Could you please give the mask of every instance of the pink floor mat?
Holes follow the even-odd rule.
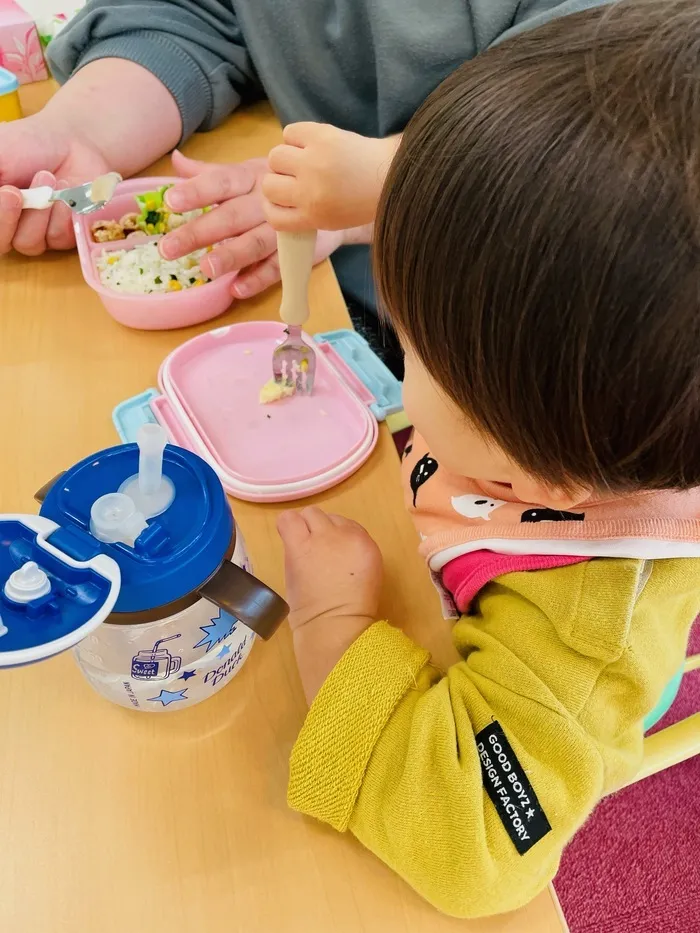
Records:
[[[603,801],[565,852],[555,886],[571,933],[700,933],[700,756],[645,780]],[[700,674],[700,669],[685,676],[675,703],[658,728],[676,721],[700,709]],[[700,623],[696,623],[691,640],[691,653],[700,653]]]

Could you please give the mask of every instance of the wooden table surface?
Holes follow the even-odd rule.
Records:
[[[525,910],[489,921],[466,923],[440,916],[349,835],[343,836],[287,810],[285,800],[288,754],[306,712],[286,625],[269,644],[258,644],[242,672],[226,689],[196,708],[171,715],[142,715],[108,704],[91,691],[68,654],[31,667],[1,673],[0,677],[0,929],[12,933],[191,933],[218,930],[240,933],[437,933],[460,930],[466,933],[556,933],[563,929],[552,894],[545,892]],[[36,260],[13,257],[0,260],[0,512],[36,512],[32,493],[60,470],[117,440],[109,416],[116,403],[156,383],[157,367],[170,350],[197,332],[140,333],[117,326],[82,279],[75,254],[55,254]],[[447,624],[442,622],[435,594],[416,552],[416,536],[402,505],[396,452],[387,430],[382,430],[377,450],[359,474],[314,501],[361,521],[379,541],[387,563],[385,613],[425,644],[443,664],[452,657]],[[225,128],[192,141],[186,151],[200,158],[235,160],[263,154],[280,138],[277,123],[265,105],[237,115]],[[281,549],[273,524],[279,508],[232,502],[260,577],[275,587],[283,587]],[[349,322],[330,265],[317,267],[311,284],[312,330],[345,326]],[[276,317],[280,296],[277,289],[232,310],[218,323]],[[49,84],[24,89],[25,112],[36,110],[50,92]],[[165,159],[153,172],[168,173]]]

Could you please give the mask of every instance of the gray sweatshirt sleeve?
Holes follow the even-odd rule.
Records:
[[[595,7],[609,5],[614,0],[522,0],[517,4],[518,8],[510,28],[504,31],[497,41],[509,38],[519,33],[532,30],[552,20]]]
[[[240,104],[242,96],[258,87],[254,70],[230,2],[223,0],[91,0],[49,46],[49,61],[54,75],[61,84],[78,70],[93,61],[106,58],[126,59],[143,66],[156,76],[172,94],[181,113],[184,140],[196,131],[210,129],[226,118]]]
[[[498,44],[521,33],[532,30],[550,21],[578,12],[598,6],[608,5],[614,0],[470,0],[464,4],[467,8],[474,41],[474,55],[482,52],[491,46]]]
[[[238,106],[243,95],[261,91],[254,60],[268,95],[285,121],[314,118],[350,126],[359,132],[378,132],[387,126],[401,128],[440,80],[461,63],[502,40],[551,20],[611,0],[441,0],[435,16],[426,0],[341,0],[331,3],[309,0],[160,0],[158,0],[91,0],[49,46],[49,61],[59,82],[94,60],[112,57],[130,60],[148,69],[166,86],[178,104],[183,124],[183,137],[216,126]],[[249,52],[240,26],[245,27]],[[368,89],[365,97],[357,87]]]

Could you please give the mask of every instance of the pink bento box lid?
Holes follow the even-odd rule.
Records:
[[[267,406],[259,403],[260,388],[271,376],[271,358],[274,347],[284,339],[284,325],[278,322],[260,321],[230,325],[193,338],[168,355],[159,371],[159,386],[163,394],[150,403],[157,420],[166,428],[172,441],[197,453],[214,467],[228,493],[243,500],[277,502],[307,497],[334,486],[355,472],[369,457],[378,441],[378,424],[368,407],[376,400],[328,344],[314,345],[317,356],[317,371],[313,396],[296,395]]]

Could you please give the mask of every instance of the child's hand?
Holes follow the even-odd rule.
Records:
[[[271,173],[263,180],[262,191],[267,200],[266,217],[276,230],[292,231],[310,229],[336,230],[360,227],[373,222],[383,183],[401,137],[372,139],[325,124],[299,123],[287,126],[284,132],[285,144],[272,149],[268,158]]]
[[[301,678],[307,698],[310,702],[334,666],[356,638],[377,620],[383,576],[382,557],[377,545],[362,527],[349,519],[327,514],[314,506],[298,512],[283,512],[278,521],[278,528],[285,547],[286,597],[290,605],[290,625],[294,634],[294,646]]]
[[[215,164],[192,160],[176,151],[172,157],[174,168],[183,179],[166,193],[166,203],[175,212],[184,212],[217,204],[218,208],[195,219],[162,238],[159,248],[165,258],[174,259],[215,243],[220,244],[202,260],[202,269],[208,277],[215,278],[232,271],[240,271],[231,289],[235,297],[246,298],[259,293],[278,281],[280,276],[276,250],[276,232],[265,219],[261,189],[262,178],[267,171],[267,159],[251,159],[241,163]],[[325,259],[343,242],[343,234],[335,232],[321,232],[317,238],[315,263]]]
[[[376,621],[383,576],[382,556],[376,544],[363,527],[351,520],[337,515],[330,515],[315,507],[309,507],[299,511],[285,512],[278,519],[278,529],[285,548],[286,595],[290,606],[290,626],[294,629],[319,620],[340,617],[363,617],[371,622]]]

